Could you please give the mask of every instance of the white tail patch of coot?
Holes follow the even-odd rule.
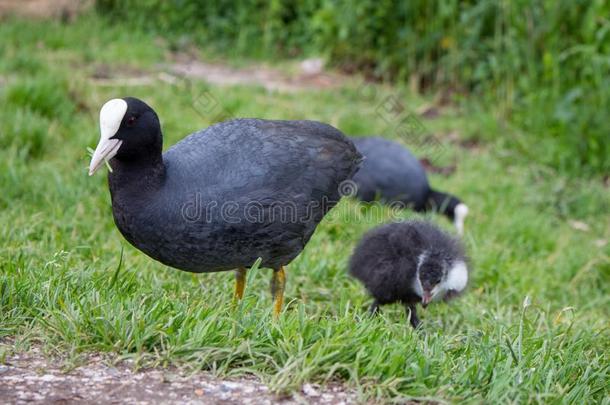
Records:
[[[455,206],[454,212],[454,225],[459,235],[463,235],[465,218],[466,218],[469,212],[469,208],[464,203],[460,203]]]

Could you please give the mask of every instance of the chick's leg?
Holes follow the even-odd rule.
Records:
[[[274,302],[273,314],[277,317],[280,313],[282,308],[285,285],[286,280],[284,268],[285,267],[281,266],[276,270],[274,270],[272,278],[271,286],[271,290]]]
[[[369,313],[373,316],[378,314],[379,312],[379,302],[376,300],[370,305],[369,309]]]
[[[413,328],[417,328],[419,326],[420,322],[420,321],[417,315],[416,308],[416,304],[408,304],[404,306],[406,307],[405,308],[408,312],[410,316],[410,324],[411,324]]]
[[[239,267],[235,272],[235,292],[234,297],[236,300],[240,300],[243,298],[245,286],[247,269],[243,267]]]

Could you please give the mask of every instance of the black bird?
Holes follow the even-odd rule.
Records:
[[[365,158],[361,168],[355,175],[353,179],[357,186],[357,196],[361,201],[372,202],[378,198],[385,203],[400,202],[419,212],[428,211],[439,211],[453,221],[458,233],[462,235],[464,220],[468,213],[468,207],[455,196],[432,189],[429,184],[425,170],[419,160],[405,147],[397,142],[378,137],[351,137],[358,150]]]
[[[376,313],[380,305],[401,302],[410,312],[410,323],[416,328],[419,322],[416,311],[416,306],[419,301],[425,307],[434,299],[449,299],[461,292],[466,286],[468,279],[467,261],[460,241],[445,233],[429,222],[421,221],[408,221],[388,224],[376,228],[366,233],[357,246],[350,260],[349,271],[351,275],[361,281],[375,300],[370,309],[372,313]]]
[[[246,269],[262,258],[261,267],[273,268],[272,288],[275,315],[281,311],[285,281],[284,267],[302,251],[321,219],[340,200],[339,185],[353,175],[362,159],[353,144],[341,132],[329,125],[312,121],[277,121],[254,119],[239,119],[223,122],[191,134],[162,154],[162,134],[159,119],[154,110],[139,99],[128,97],[108,101],[100,111],[100,140],[91,160],[89,174],[93,174],[107,161],[111,169],[108,177],[114,220],[120,232],[134,246],[152,258],[172,267],[189,272],[214,272],[236,270],[236,298],[243,296]]]

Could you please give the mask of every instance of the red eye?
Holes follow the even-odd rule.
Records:
[[[128,126],[132,126],[135,122],[136,121],[136,117],[134,116],[129,116],[127,120],[127,124]]]

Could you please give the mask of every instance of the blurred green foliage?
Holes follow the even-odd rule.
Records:
[[[70,124],[71,118],[76,110],[67,80],[51,74],[43,68],[39,60],[35,58],[15,57],[5,66],[10,70],[28,73],[32,69],[40,70],[34,75],[23,75],[20,79],[12,81],[0,91],[0,103],[4,106],[0,113],[0,120],[3,124],[0,128],[0,148],[14,148],[21,155],[31,157],[40,157],[46,150],[49,142],[65,130],[65,126]]]
[[[6,103],[10,105],[29,109],[49,119],[56,118],[66,122],[74,112],[74,105],[70,96],[67,82],[59,80],[56,76],[52,76],[47,74],[31,77],[26,77],[21,80],[10,83],[4,94]]]
[[[8,107],[0,110],[0,121],[4,123],[0,132],[0,148],[7,149],[14,147],[23,154],[29,156],[40,156],[43,151],[45,146],[45,142],[48,137],[50,126],[50,121],[44,117],[29,109]]]
[[[171,36],[190,39],[215,49],[239,55],[262,57],[309,55],[324,55],[332,64],[378,78],[408,82],[422,92],[444,88],[476,95],[475,99],[496,109],[500,117],[535,138],[522,150],[536,160],[573,173],[610,171],[610,120],[604,118],[610,104],[610,4],[603,0],[428,1],[422,0],[407,1],[287,0],[200,1],[196,0],[97,0],[97,10],[118,20]]]

